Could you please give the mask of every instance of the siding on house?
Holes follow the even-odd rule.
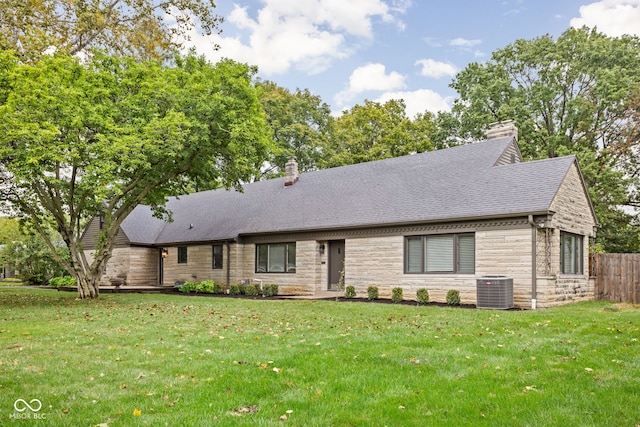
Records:
[[[85,230],[81,239],[86,248],[94,248],[97,242],[98,235],[100,231],[100,220],[97,216],[91,220],[89,224]],[[115,243],[114,248],[126,248],[132,243],[122,229],[119,229],[116,239]]]

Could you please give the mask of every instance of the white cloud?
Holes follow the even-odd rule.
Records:
[[[458,38],[451,40],[449,44],[452,46],[467,48],[470,48],[475,46],[481,43],[482,41],[478,39],[471,39]]]
[[[226,18],[225,25],[232,25],[241,31],[241,35],[234,36],[216,35],[207,37],[192,33],[190,45],[213,62],[223,57],[228,57],[258,66],[261,73],[267,75],[283,74],[293,68],[312,74],[318,74],[329,68],[333,61],[346,58],[354,52],[353,41],[366,42],[373,38],[373,21],[403,25],[395,15],[403,12],[409,3],[396,1],[391,9],[383,0],[362,0],[358,1],[336,0],[263,0],[263,5],[255,14],[251,14],[248,8],[236,5],[233,10]],[[211,47],[214,42],[221,46],[220,51],[213,51]]]
[[[349,87],[335,95],[335,100],[338,105],[344,105],[345,102],[362,93],[370,91],[378,91],[380,92],[405,88],[405,76],[397,72],[393,71],[387,74],[385,65],[378,63],[374,63],[356,68],[349,77]]]
[[[597,27],[597,30],[611,36],[615,37],[627,34],[640,36],[640,0],[602,0],[587,5],[581,6],[579,10],[581,16],[571,19],[570,25],[574,27]]]
[[[446,76],[454,76],[458,71],[456,67],[452,64],[447,62],[443,62],[437,61],[433,59],[421,59],[416,61],[415,65],[421,65],[420,75],[427,77],[440,78]]]
[[[406,91],[386,92],[379,97],[376,102],[384,103],[393,99],[403,99],[405,102],[407,115],[412,118],[418,114],[427,111],[434,113],[441,111],[450,111],[453,97],[443,97],[439,94],[429,89],[420,89],[413,91]]]

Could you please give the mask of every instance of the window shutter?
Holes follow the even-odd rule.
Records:
[[[415,237],[413,238],[407,238],[406,246],[407,254],[407,263],[406,268],[407,272],[412,273],[418,273],[422,272],[422,237]]]
[[[458,266],[457,273],[475,273],[475,236],[471,234],[465,234],[463,235],[458,235],[457,240],[457,250]]]
[[[453,258],[454,252],[453,239],[453,235],[435,235],[426,237],[426,261],[425,259],[426,272],[452,272],[454,265]]]

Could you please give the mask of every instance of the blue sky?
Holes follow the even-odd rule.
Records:
[[[217,13],[225,18],[220,35],[205,37],[194,32],[189,43],[212,61],[225,57],[259,66],[259,77],[292,90],[305,88],[318,95],[336,112],[362,103],[366,99],[383,102],[393,98],[404,98],[410,116],[426,110],[434,112],[450,108],[455,92],[448,87],[454,75],[472,62],[486,62],[492,52],[519,39],[530,39],[547,34],[556,37],[571,26],[587,25],[613,36],[624,34],[640,35],[640,0],[363,0],[238,0],[234,2],[218,0]],[[222,46],[218,52],[211,49],[214,42]]]

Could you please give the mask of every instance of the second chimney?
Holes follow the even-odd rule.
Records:
[[[488,140],[506,137],[513,136],[517,141],[518,137],[518,130],[513,120],[508,120],[506,121],[498,122],[490,124],[486,133],[487,138]]]
[[[294,184],[298,179],[299,174],[298,171],[298,165],[295,156],[290,156],[285,166],[285,186],[290,186]]]

